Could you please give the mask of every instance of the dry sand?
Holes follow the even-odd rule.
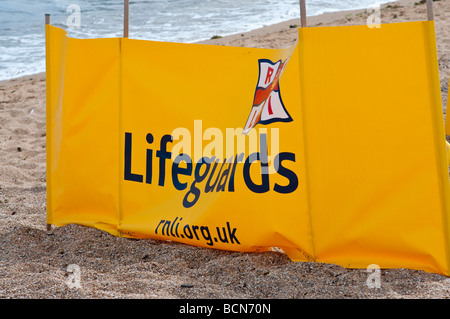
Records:
[[[364,270],[352,270],[333,265],[314,263],[293,263],[282,252],[254,253],[239,253],[200,248],[175,243],[152,240],[135,240],[114,237],[102,231],[72,224],[46,232],[45,99],[45,74],[39,74],[0,82],[0,261],[0,298],[282,298],[450,298],[450,278],[420,271],[397,269],[381,271],[381,289],[371,289],[365,284],[369,274]],[[205,42],[223,45],[276,48],[289,46],[296,40],[297,19],[244,34],[239,34]],[[450,0],[443,0],[434,3],[443,106],[446,102],[450,69]],[[426,7],[408,0],[382,7],[382,23],[422,20],[426,18]],[[310,26],[365,24],[368,13],[362,10],[311,17],[307,20]],[[81,288],[69,288],[67,281],[69,274],[67,266],[74,263],[80,267]]]

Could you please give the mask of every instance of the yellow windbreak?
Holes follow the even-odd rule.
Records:
[[[450,135],[450,117],[447,112],[448,112],[450,104],[449,100],[449,96],[448,92],[450,91],[450,80],[449,83],[449,88],[447,91],[448,96],[447,97],[446,118],[445,116],[445,126],[446,136]],[[447,150],[448,164],[450,167],[450,143],[446,142]]]
[[[299,29],[299,45],[280,50],[156,42],[122,38],[81,40],[69,38],[58,28],[47,26],[48,196],[48,223],[59,226],[76,223],[105,230],[117,236],[171,240],[204,247],[241,251],[261,251],[281,247],[292,260],[334,263],[347,267],[366,267],[371,264],[392,268],[403,267],[448,274],[448,179],[443,120],[441,112],[433,24],[429,22],[383,25],[379,30],[362,27],[316,28]]]

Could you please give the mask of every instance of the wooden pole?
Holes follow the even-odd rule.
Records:
[[[306,4],[306,0],[300,0],[300,10],[301,22],[301,26],[302,28],[307,27]]]
[[[45,25],[49,25],[50,23],[50,14],[45,14]],[[50,223],[49,225],[48,222],[46,226],[47,231],[51,231],[52,227]],[[49,43],[46,43],[46,49],[48,44]],[[49,54],[47,51],[46,55]],[[46,78],[47,80],[47,76],[46,74]],[[47,38],[46,41],[48,41]],[[49,125],[48,122],[47,125]],[[48,86],[48,83],[47,84]],[[48,95],[48,92],[47,93]]]
[[[123,36],[124,38],[128,38],[129,34],[129,0],[124,0],[124,30]]]
[[[428,17],[428,21],[433,21],[434,19],[433,4],[433,0],[427,0],[427,7]]]

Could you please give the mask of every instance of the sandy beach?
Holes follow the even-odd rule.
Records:
[[[367,287],[368,272],[364,269],[347,269],[334,265],[314,263],[294,263],[281,251],[262,253],[241,253],[201,248],[176,243],[153,240],[135,240],[115,237],[102,231],[77,225],[55,227],[49,232],[46,228],[46,140],[45,73],[0,82],[0,231],[0,299],[15,298],[61,298],[68,299],[87,298],[229,298],[242,299],[265,298],[284,299],[323,298],[384,299],[411,298],[426,299],[430,298],[445,299],[450,298],[450,278],[421,271],[402,269],[381,270],[381,287],[375,289]],[[276,48],[291,46],[297,39],[298,19],[248,32],[206,41],[200,43],[233,46]],[[450,0],[434,1],[437,45],[443,107],[444,114],[447,101],[450,70]],[[404,0],[382,6],[381,23],[425,20],[427,16],[426,5],[417,1]],[[370,13],[365,10],[356,10],[322,15],[308,18],[308,26],[333,26],[365,24]],[[78,265],[80,270],[80,287],[70,288],[68,266],[72,264]]]

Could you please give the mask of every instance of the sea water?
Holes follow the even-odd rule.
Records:
[[[13,78],[45,71],[45,52],[44,17],[46,13],[51,14],[51,24],[65,29],[70,37],[87,38],[120,37],[123,33],[123,0],[0,0],[0,80]],[[209,39],[214,36],[222,36],[243,32],[288,20],[300,18],[299,0],[144,0],[130,0],[129,38],[137,39],[190,43]],[[339,1],[307,0],[307,12],[309,16],[329,12],[365,8],[377,3],[375,0],[345,0]],[[377,1],[380,3],[389,1]]]

